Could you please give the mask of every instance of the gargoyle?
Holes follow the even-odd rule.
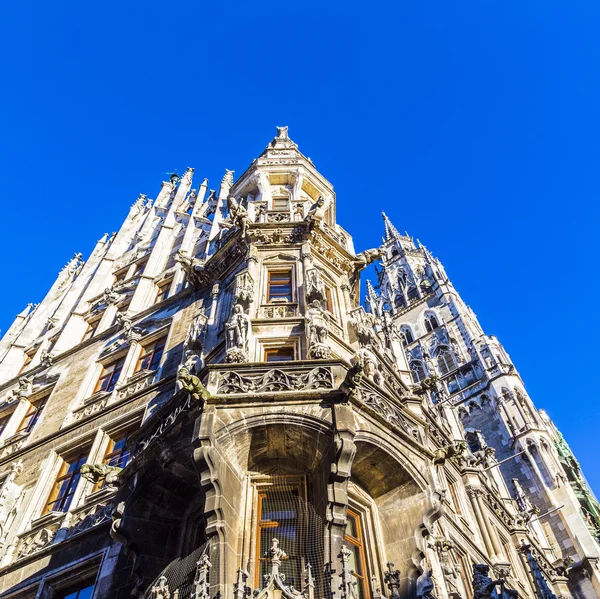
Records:
[[[346,395],[348,399],[353,399],[357,397],[359,392],[359,387],[363,377],[365,364],[364,363],[364,359],[358,357],[354,365],[348,370],[345,378],[340,387],[340,390]]]
[[[455,457],[461,457],[466,450],[467,446],[466,442],[459,441],[454,443],[453,443],[444,448],[441,448],[435,451],[433,459],[433,465],[443,465],[447,459]]]
[[[119,475],[122,470],[122,468],[105,464],[91,464],[87,463],[82,466],[80,472],[82,477],[92,483],[96,484],[103,480],[104,480],[108,488],[115,489],[119,487],[121,483]]]
[[[357,268],[362,269],[369,265],[383,255],[383,250],[380,248],[374,248],[363,251],[356,255],[355,263]]]
[[[186,390],[191,396],[194,401],[199,402],[203,405],[210,397],[210,394],[197,376],[191,374],[186,367],[181,367],[177,373],[177,380],[181,388]]]

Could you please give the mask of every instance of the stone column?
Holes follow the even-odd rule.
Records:
[[[334,453],[332,460],[328,486],[327,529],[325,543],[325,564],[330,566],[330,576],[326,584],[330,584],[329,596],[334,599],[340,599],[343,585],[342,574],[343,569],[342,554],[342,548],[345,534],[348,502],[348,481],[351,475],[351,468],[356,451],[356,447],[354,443],[355,427],[353,412],[350,405],[333,405]]]
[[[480,495],[485,491],[480,487],[469,486],[466,490],[467,490],[479,529],[486,549],[489,555],[493,556],[495,553],[484,517],[482,507],[481,499]]]

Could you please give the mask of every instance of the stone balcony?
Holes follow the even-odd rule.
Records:
[[[26,440],[29,435],[29,431],[22,431],[4,440],[0,448],[0,459],[13,454],[20,450],[23,445],[25,444]]]
[[[72,420],[77,422],[102,410],[108,403],[112,393],[103,391],[100,391],[85,399],[82,405],[75,409],[72,414]]]
[[[121,385],[117,388],[116,392],[118,401],[124,399],[144,389],[152,384],[155,379],[156,371],[152,370],[141,370],[130,377]]]

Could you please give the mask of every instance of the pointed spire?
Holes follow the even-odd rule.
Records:
[[[388,241],[392,239],[399,239],[401,236],[397,229],[395,227],[384,212],[382,210],[382,215],[384,220],[385,234],[385,241]]]

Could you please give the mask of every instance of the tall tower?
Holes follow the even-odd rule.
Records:
[[[426,385],[431,402],[445,412],[450,409],[459,416],[462,434],[473,452],[485,447],[493,449],[503,477],[517,503],[526,496],[531,503],[531,522],[548,537],[544,552],[551,561],[558,556],[571,564],[570,577],[579,584],[581,596],[591,596],[599,590],[600,507],[583,476],[579,465],[559,432],[545,412],[536,409],[511,358],[496,337],[485,335],[472,310],[465,304],[448,278],[442,265],[424,246],[416,247],[411,238],[400,235],[384,213],[385,249],[379,274],[379,295],[392,315],[394,325],[399,332],[413,383]]]
[[[139,195],[118,233],[101,238],[88,260],[75,255],[41,303],[22,312],[0,343],[0,598],[42,597],[88,599],[143,597],[150,599],[267,599],[430,599],[600,597],[593,560],[595,540],[577,510],[585,503],[592,522],[598,512],[575,459],[550,421],[532,407],[509,359],[496,340],[485,335],[448,280],[439,261],[394,228],[386,217],[383,246],[356,252],[350,234],[337,223],[334,188],[280,126],[275,137],[239,178],[227,169],[217,189],[208,189],[207,179],[194,189],[192,168],[165,181],[155,200]],[[366,308],[359,304],[360,271],[381,258],[378,290],[368,282]],[[569,498],[567,512],[544,514],[551,502]],[[551,456],[565,479],[553,478]],[[552,522],[565,517],[562,537]]]

